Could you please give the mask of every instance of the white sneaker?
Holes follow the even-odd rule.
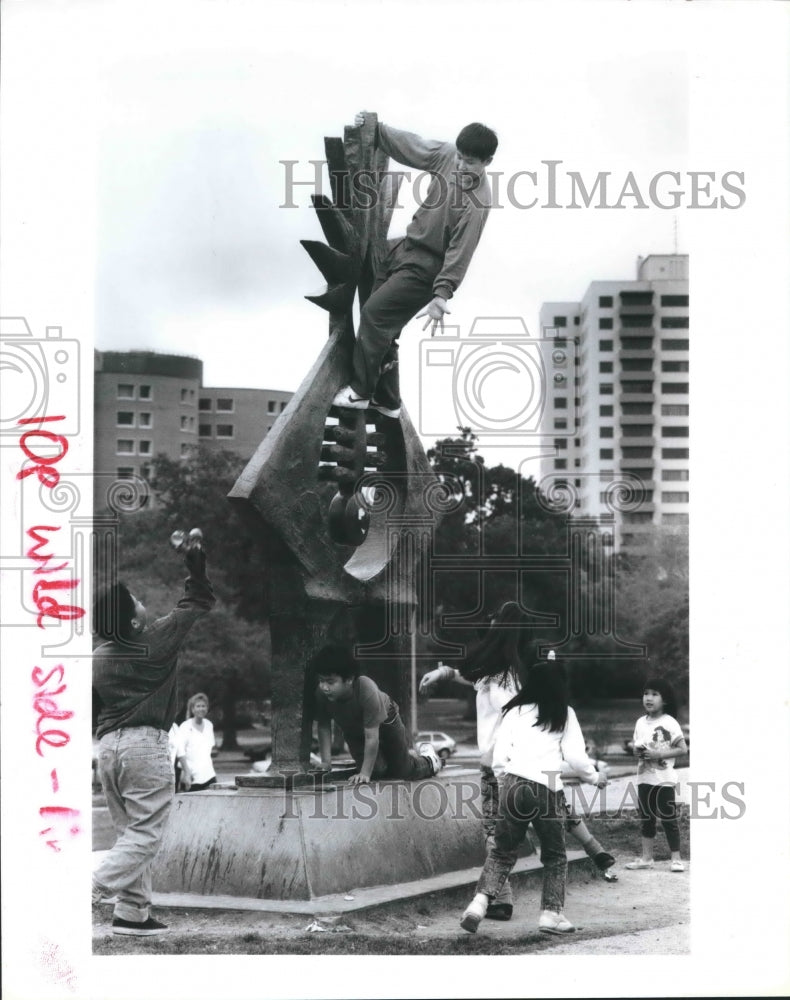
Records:
[[[575,927],[567,919],[563,914],[555,911],[543,910],[539,920],[539,931],[554,934],[567,934],[575,931]]]
[[[374,400],[373,399],[370,404],[370,408],[375,410],[383,415],[393,419],[399,419],[401,412],[401,407],[393,408],[388,408]]]
[[[487,909],[487,899],[484,903],[479,893],[473,899],[464,912],[461,919],[461,927],[465,930],[471,933],[475,933],[482,919],[485,917]]]
[[[419,745],[418,752],[421,756],[429,760],[433,769],[433,775],[435,775],[443,768],[443,763],[437,754],[431,742],[424,742]]]
[[[654,866],[654,861],[640,858],[625,865],[625,868],[629,870],[635,870],[652,869]]]
[[[351,387],[347,385],[339,390],[333,399],[331,405],[338,407],[356,409],[367,409],[370,405],[370,400],[359,396]]]

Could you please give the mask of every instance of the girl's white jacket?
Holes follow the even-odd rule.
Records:
[[[550,732],[547,728],[537,727],[538,705],[528,704],[509,710],[502,719],[497,736],[493,756],[493,770],[500,777],[504,772],[517,775],[547,786],[555,792],[563,788],[561,776],[564,761],[582,782],[597,783],[599,776],[585,749],[585,742],[574,710],[569,706],[566,724],[562,732]]]

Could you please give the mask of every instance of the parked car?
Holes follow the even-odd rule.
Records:
[[[431,731],[419,732],[414,742],[417,747],[420,743],[428,742],[432,743],[438,755],[445,760],[455,753],[457,749],[456,741],[446,734],[442,732]]]

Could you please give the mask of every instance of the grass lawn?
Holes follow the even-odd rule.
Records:
[[[115,937],[108,932],[94,936],[94,955],[171,954],[298,955],[302,954],[435,955],[523,954],[549,951],[559,939],[537,933],[530,919],[529,931],[513,936],[492,934],[468,935],[457,930],[457,919],[470,897],[470,887],[464,887],[342,915],[333,921],[322,919],[323,933],[307,932],[310,917],[303,915],[286,916],[236,911],[157,909],[155,914],[173,927],[169,933],[156,939]],[[587,821],[591,831],[618,860],[618,869],[640,852],[639,818],[630,815],[614,818],[592,817]],[[572,865],[569,874],[569,896],[581,899],[584,894],[592,895],[598,907],[611,887],[593,877],[587,862]],[[635,873],[623,873],[616,885],[629,892],[626,909],[628,914],[613,915],[613,923],[585,930],[585,939],[604,937],[626,929],[621,922],[635,909],[630,903],[642,900],[638,882],[625,881]],[[690,858],[688,809],[680,808],[681,847],[684,858]],[[660,914],[661,897],[653,900],[650,910],[655,910],[655,926],[671,923],[677,913]],[[539,882],[533,874],[528,889],[523,878],[513,880],[517,894],[535,895]],[[670,857],[662,831],[656,840],[656,860],[661,863]],[[452,926],[453,931],[433,934],[430,928]],[[665,876],[674,889],[683,876]]]

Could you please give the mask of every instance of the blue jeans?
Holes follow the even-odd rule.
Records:
[[[151,866],[160,844],[174,796],[174,785],[167,732],[151,727],[143,726],[118,729],[100,738],[98,769],[111,818],[117,833],[116,842],[93,875],[94,883],[119,898],[113,915],[126,920],[144,921],[148,918],[151,899]]]
[[[541,909],[561,912],[564,906],[567,860],[565,845],[565,799],[563,791],[553,792],[546,785],[511,774],[505,774],[500,787],[500,814],[495,826],[494,843],[490,848],[476,890],[489,896],[490,901],[497,899],[517,859],[519,848],[525,837],[531,823],[541,845],[540,859],[544,870]]]
[[[481,787],[483,822],[486,849],[489,850],[495,846],[495,830],[497,820],[500,814],[498,781],[491,767],[481,764]],[[513,894],[510,882],[506,879],[497,897],[492,902],[513,905]]]

